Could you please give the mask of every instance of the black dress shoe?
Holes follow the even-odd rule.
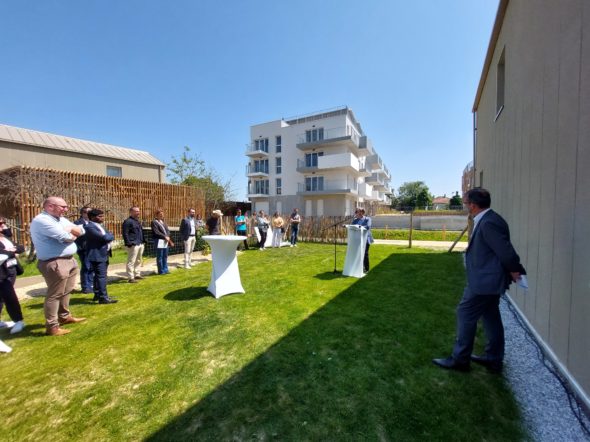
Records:
[[[469,362],[463,363],[458,362],[451,357],[445,359],[439,358],[441,359],[433,359],[432,362],[436,365],[443,368],[447,369],[460,371],[465,372],[470,370],[470,366]]]
[[[503,362],[501,361],[488,359],[486,356],[480,356],[473,354],[471,356],[471,360],[474,362],[487,368],[488,371],[496,374],[501,373],[503,366]]]
[[[111,298],[107,298],[109,299],[100,299],[98,303],[101,304],[113,304],[118,302],[118,300]]]

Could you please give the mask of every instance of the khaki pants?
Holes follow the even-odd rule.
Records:
[[[140,269],[142,262],[142,258],[144,250],[144,244],[139,245],[133,245],[127,248],[127,253],[128,253],[126,266],[127,272],[127,276],[129,280],[134,280],[136,276],[140,276]]]
[[[192,261],[192,255],[196,241],[196,237],[194,236],[189,236],[189,237],[184,243],[185,250],[184,255],[184,263],[185,267],[190,266]]]
[[[68,259],[58,259],[47,261],[38,261],[37,267],[43,276],[47,285],[47,292],[44,304],[44,311],[47,329],[53,328],[59,326],[58,317],[64,319],[70,316],[69,305],[70,295],[76,283],[79,272],[76,260],[73,257]]]

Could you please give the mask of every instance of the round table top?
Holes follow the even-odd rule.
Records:
[[[247,238],[243,236],[233,235],[205,235],[201,238],[207,241],[213,240],[216,241],[232,241],[237,240],[242,241]]]

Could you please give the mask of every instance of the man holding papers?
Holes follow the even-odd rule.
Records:
[[[504,352],[504,330],[499,309],[500,296],[505,292],[511,282],[519,282],[526,273],[515,250],[511,244],[508,224],[500,215],[490,209],[491,201],[490,193],[482,188],[476,188],[467,192],[463,201],[474,220],[474,227],[465,256],[467,283],[461,300],[457,308],[457,336],[452,355],[445,359],[434,359],[433,363],[443,368],[461,371],[468,371],[470,367],[470,360],[484,366],[491,372],[498,373],[502,371]],[[483,318],[484,329],[487,339],[484,355],[479,356],[471,354],[479,318]]]

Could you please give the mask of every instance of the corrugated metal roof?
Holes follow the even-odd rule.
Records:
[[[146,164],[153,164],[163,166],[166,165],[148,152],[101,143],[68,137],[0,124],[0,140],[3,140],[14,143],[38,146],[53,149],[74,152],[83,154],[117,159]]]

